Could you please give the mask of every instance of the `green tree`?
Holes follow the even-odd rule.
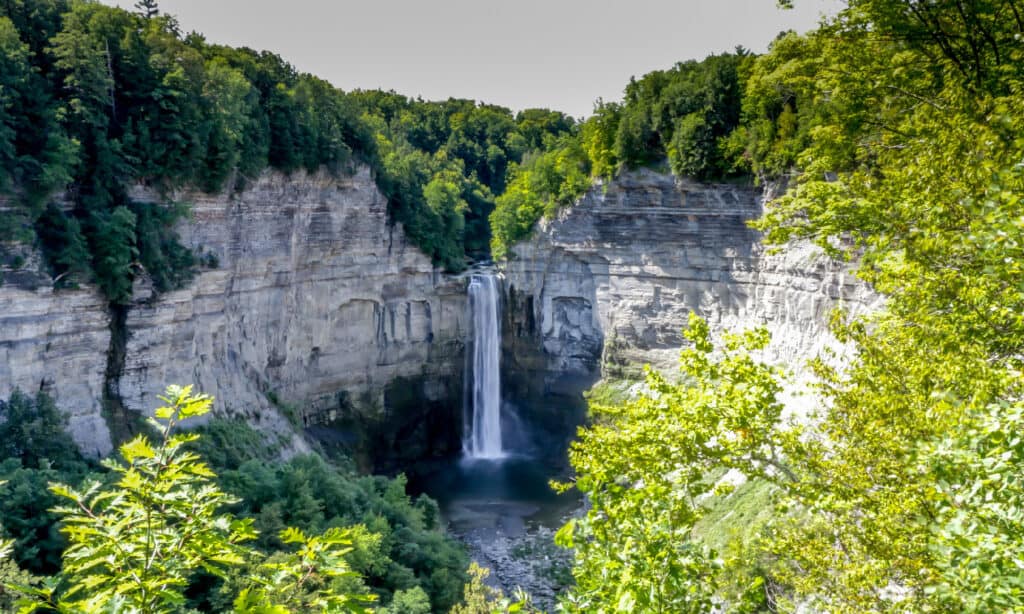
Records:
[[[501,590],[488,586],[485,582],[491,572],[486,568],[482,568],[474,562],[470,566],[468,571],[470,580],[465,586],[464,595],[464,601],[451,609],[449,614],[513,614],[519,612],[526,614],[537,611],[532,607],[530,600],[523,594],[517,595],[515,601],[507,598]]]
[[[772,596],[776,608],[812,607],[826,611],[1014,611],[1022,608],[1021,571],[1003,553],[1019,552],[1020,450],[1016,424],[1020,410],[1024,299],[1021,270],[1024,229],[1020,221],[1024,111],[1019,93],[1024,79],[1017,3],[903,3],[885,0],[856,1],[806,41],[784,36],[761,66],[757,105],[772,124],[753,161],[780,168],[790,158],[799,166],[784,196],[771,203],[759,226],[777,245],[794,238],[813,240],[834,257],[859,260],[858,274],[887,298],[884,312],[852,322],[838,316],[832,326],[838,337],[858,350],[856,361],[838,370],[826,359],[811,363],[820,382],[821,405],[799,425],[781,421],[767,367],[736,360],[727,340],[724,357],[703,364],[691,349],[684,353],[685,384],[665,386],[654,378],[649,398],[599,414],[607,419],[586,433],[574,453],[581,489],[593,495],[596,511],[561,535],[578,547],[577,590],[568,600],[576,609],[630,607],[648,611],[668,597],[693,597],[692,604],[672,604],[669,610],[707,610],[721,576],[712,553],[689,549],[689,560],[671,550],[689,546],[687,528],[722,468],[769,481],[777,488],[776,517],[747,559],[768,568],[744,575],[755,589],[771,584],[787,591]],[[688,333],[698,352],[712,347],[691,329]],[[740,610],[751,603],[733,595],[732,606]],[[667,572],[676,584],[657,581]],[[766,95],[779,85],[780,99]],[[677,570],[675,560],[692,563]]]
[[[7,401],[0,400],[0,415],[5,416],[0,426],[0,455],[5,459],[17,459],[21,466],[29,468],[63,467],[78,464],[82,460],[73,441],[66,431],[67,418],[59,411],[50,397],[41,391],[33,398],[16,389]]]
[[[682,353],[683,384],[675,384],[648,369],[646,394],[620,407],[594,406],[596,424],[581,431],[579,441],[573,444],[569,455],[577,474],[575,485],[591,503],[585,517],[569,522],[557,535],[558,543],[575,549],[574,586],[561,604],[569,612],[711,612],[720,579],[716,555],[692,537],[693,526],[702,518],[710,495],[727,491],[728,485],[718,483],[719,469],[741,469],[749,475],[773,476],[782,470],[783,439],[775,440],[771,435],[781,414],[779,370],[754,361],[747,352],[763,348],[769,339],[764,329],[726,338],[722,355],[716,358],[706,322],[692,315],[685,335],[694,345]]]
[[[14,549],[14,541],[3,539],[3,526],[0,526],[0,608],[6,611],[13,611],[16,605],[18,594],[10,589],[10,585],[33,586],[38,585],[40,579],[33,576],[19,569],[14,563],[11,556]],[[0,491],[5,488],[5,482],[0,480]]]
[[[390,605],[382,610],[382,614],[430,614],[431,607],[428,595],[419,586],[412,589],[397,591]]]
[[[13,561],[35,574],[50,574],[59,569],[61,553],[67,542],[57,530],[57,516],[50,510],[60,502],[47,489],[48,483],[58,479],[79,481],[90,468],[65,429],[67,419],[48,396],[41,392],[32,397],[15,390],[7,401],[0,400],[0,415],[5,416],[0,428],[0,454],[5,460],[0,463],[0,481],[7,482],[0,503],[0,515],[7,533],[14,541]]]
[[[716,161],[713,156],[715,152],[715,139],[711,128],[707,123],[703,113],[692,113],[679,119],[675,127],[668,149],[668,156],[671,169],[675,174],[701,178],[714,175]]]
[[[150,425],[160,434],[156,447],[142,434],[120,448],[123,462],[110,459],[103,463],[118,479],[106,489],[99,481],[88,481],[81,490],[57,483],[50,489],[71,503],[57,509],[64,517],[64,530],[69,540],[61,573],[44,588],[18,587],[26,595],[19,604],[23,611],[93,612],[111,608],[147,612],[170,612],[185,604],[184,592],[198,570],[225,576],[229,569],[246,564],[254,564],[254,573],[234,603],[239,612],[366,611],[363,605],[370,597],[336,593],[315,585],[316,579],[352,576],[344,557],[352,543],[347,529],[333,529],[313,538],[293,528],[282,531],[281,541],[299,548],[282,558],[267,559],[242,544],[257,537],[251,520],[238,520],[220,510],[236,501],[215,486],[213,472],[184,447],[198,436],[172,432],[180,421],[206,414],[213,400],[205,395],[192,395],[191,388],[171,386],[161,398],[167,405],[157,409]]]
[[[513,167],[507,191],[496,199],[495,209],[490,218],[492,229],[491,250],[496,258],[505,258],[514,242],[529,236],[535,223],[543,217],[552,218],[561,207],[570,205],[592,185],[589,161],[579,139],[571,135],[560,138],[558,144],[545,152],[527,156],[521,165]]]
[[[18,155],[15,141],[17,134],[17,115],[18,93],[24,88],[29,76],[29,49],[21,40],[13,22],[8,17],[0,17],[0,190],[9,190],[14,179],[13,171],[16,167]]]
[[[615,140],[618,129],[620,106],[614,103],[605,103],[600,100],[595,104],[594,114],[584,122],[581,131],[582,146],[586,155],[591,162],[593,176],[611,179],[618,165],[618,161],[616,157]]]
[[[133,5],[144,18],[149,19],[158,16],[160,12],[158,6],[157,0],[140,0]]]
[[[134,272],[132,268],[138,255],[135,239],[137,216],[127,207],[121,206],[109,213],[105,211],[95,212],[90,216],[88,225],[90,242],[90,250],[93,255],[93,268],[96,272],[99,284],[105,295],[115,302],[124,304],[130,300]]]

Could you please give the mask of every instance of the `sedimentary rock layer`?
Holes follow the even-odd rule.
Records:
[[[759,234],[745,224],[761,214],[762,190],[750,187],[699,184],[649,171],[637,171],[591,190],[575,207],[564,210],[557,219],[543,222],[534,237],[513,247],[515,256],[505,269],[509,301],[506,356],[550,388],[571,374],[586,381],[602,374],[632,371],[646,363],[663,370],[675,369],[689,312],[704,316],[716,332],[765,325],[773,335],[768,358],[794,365],[828,348],[840,347],[826,327],[831,310],[841,305],[856,312],[874,309],[879,298],[853,276],[851,267],[824,257],[816,248],[805,244],[791,245],[779,254],[768,254]],[[531,354],[531,346],[542,350]]]
[[[457,420],[465,322],[465,290],[460,281],[441,276],[427,257],[408,243],[400,227],[388,224],[386,199],[377,189],[367,167],[350,176],[265,173],[238,194],[176,193],[171,197],[191,204],[191,217],[178,228],[182,241],[209,263],[185,289],[157,295],[140,274],[126,321],[127,338],[123,364],[117,366],[113,388],[129,411],[147,412],[166,383],[190,383],[218,398],[217,412],[244,417],[267,430],[284,434],[291,430],[284,420],[315,429],[329,424],[335,427],[332,436],[385,457],[395,447],[404,456],[428,453],[451,426],[438,424],[453,401]],[[31,290],[7,283],[0,291],[0,322],[0,350],[8,358],[0,363],[0,397],[12,388],[53,390],[61,407],[73,415],[72,432],[83,448],[103,453],[110,445],[100,418],[100,401],[110,336],[106,304],[92,291]],[[136,200],[157,200],[157,195],[141,187],[132,194]]]

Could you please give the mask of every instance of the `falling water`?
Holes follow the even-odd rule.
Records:
[[[465,456],[474,459],[495,459],[504,457],[501,427],[499,297],[498,278],[492,274],[474,274],[469,285],[469,298],[473,327],[472,350],[469,365],[472,381],[467,400],[468,425],[466,429],[463,444]]]

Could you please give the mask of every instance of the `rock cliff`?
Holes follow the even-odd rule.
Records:
[[[367,459],[396,463],[457,450],[461,414],[464,343],[467,333],[465,280],[441,275],[387,218],[387,202],[364,167],[351,176],[265,173],[238,194],[179,193],[171,197],[192,204],[191,217],[178,228],[182,241],[211,263],[184,289],[157,295],[141,274],[128,310],[112,310],[92,289],[54,291],[46,277],[10,270],[0,290],[0,398],[15,388],[49,391],[69,414],[72,434],[85,451],[101,455],[112,448],[109,430],[150,409],[165,383],[190,383],[218,398],[217,412],[251,421],[295,450],[304,444],[291,434],[302,429],[326,442],[365,453]],[[525,400],[531,409],[522,416],[541,432],[568,433],[583,413],[579,393],[601,376],[634,372],[645,362],[667,371],[675,367],[689,311],[705,316],[717,331],[767,325],[773,336],[767,357],[794,365],[828,348],[842,349],[826,328],[829,312],[840,304],[856,312],[875,308],[879,299],[843,266],[807,245],[792,246],[770,255],[746,222],[760,214],[762,194],[753,188],[699,184],[641,170],[594,189],[555,220],[543,222],[533,238],[514,247],[515,257],[504,266],[505,285],[503,374],[506,399]],[[145,201],[159,196],[140,187],[132,197]]]
[[[505,361],[524,375],[516,380],[535,394],[549,395],[581,388],[600,376],[632,371],[646,363],[665,371],[674,370],[683,340],[681,333],[691,310],[707,319],[715,331],[765,325],[773,335],[767,358],[796,365],[827,347],[842,350],[826,327],[831,310],[840,305],[857,312],[874,308],[879,298],[853,276],[849,267],[826,258],[810,245],[792,245],[779,254],[769,254],[761,244],[760,235],[745,223],[761,214],[762,190],[728,185],[704,185],[644,170],[631,173],[588,192],[574,207],[563,210],[558,218],[544,222],[532,238],[513,247],[514,256],[505,267],[507,302]]]
[[[177,193],[172,198],[192,204],[191,218],[178,229],[183,242],[217,265],[202,270],[186,288],[157,296],[142,275],[120,329],[102,300],[91,290],[59,291],[12,282],[0,287],[0,370],[0,397],[14,388],[51,390],[62,408],[72,414],[71,432],[86,451],[103,453],[111,448],[101,410],[105,379],[114,400],[131,412],[147,412],[165,383],[191,383],[217,397],[219,413],[246,418],[265,430],[283,435],[288,445],[301,447],[300,440],[288,436],[297,425],[329,441],[366,452],[374,458],[416,458],[456,447],[461,397],[462,348],[465,335],[465,290],[460,281],[442,276],[387,218],[387,203],[365,166],[349,177],[267,172],[236,194]],[[139,201],[158,196],[140,187],[132,196]],[[107,365],[108,347],[115,350],[113,364]]]
[[[107,362],[106,353],[111,341],[110,320],[106,301],[92,289],[53,291],[49,277],[28,272],[24,268],[18,273],[6,272],[4,282],[0,289],[0,398],[7,399],[15,387],[27,393],[46,391],[69,416],[68,427],[85,454],[99,456],[111,450],[110,434],[102,412]]]

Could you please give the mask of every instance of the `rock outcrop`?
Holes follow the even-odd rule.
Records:
[[[110,317],[106,304],[91,290],[53,292],[49,287],[30,289],[8,282],[0,290],[0,370],[0,397],[12,388],[53,390],[60,406],[72,415],[72,433],[85,450],[103,453],[110,448],[100,411],[105,372],[114,378],[110,388],[129,412],[147,412],[166,383],[191,383],[218,398],[217,411],[249,420],[267,431],[287,435],[297,426],[375,458],[406,459],[442,452],[457,443],[461,396],[462,351],[465,334],[465,289],[459,280],[442,276],[387,218],[387,204],[366,167],[349,177],[266,172],[238,194],[177,193],[172,198],[192,204],[190,219],[178,228],[182,241],[210,263],[184,289],[157,295],[140,275],[124,324],[123,360],[109,369]],[[132,197],[144,201],[158,196],[140,187]],[[286,437],[286,445],[302,447],[299,439]]]
[[[7,399],[15,387],[30,395],[43,390],[68,414],[68,427],[84,453],[95,456],[107,453],[111,448],[111,439],[102,411],[108,348],[111,336],[107,304],[98,293],[90,289],[54,291],[48,276],[14,275],[8,273],[0,290],[0,398]]]
[[[760,236],[745,223],[761,214],[762,191],[749,187],[699,184],[646,170],[634,172],[591,190],[574,207],[564,210],[557,219],[543,222],[533,238],[514,246],[514,258],[504,267],[510,308],[506,310],[506,361],[513,361],[525,375],[518,379],[539,394],[580,387],[600,376],[632,371],[646,363],[667,372],[676,367],[689,312],[695,312],[708,320],[714,331],[740,330],[763,324],[773,335],[767,358],[794,365],[828,347],[841,349],[826,327],[831,310],[840,305],[857,312],[876,308],[879,298],[853,276],[850,267],[826,258],[812,245],[792,245],[777,255],[767,253]]]

